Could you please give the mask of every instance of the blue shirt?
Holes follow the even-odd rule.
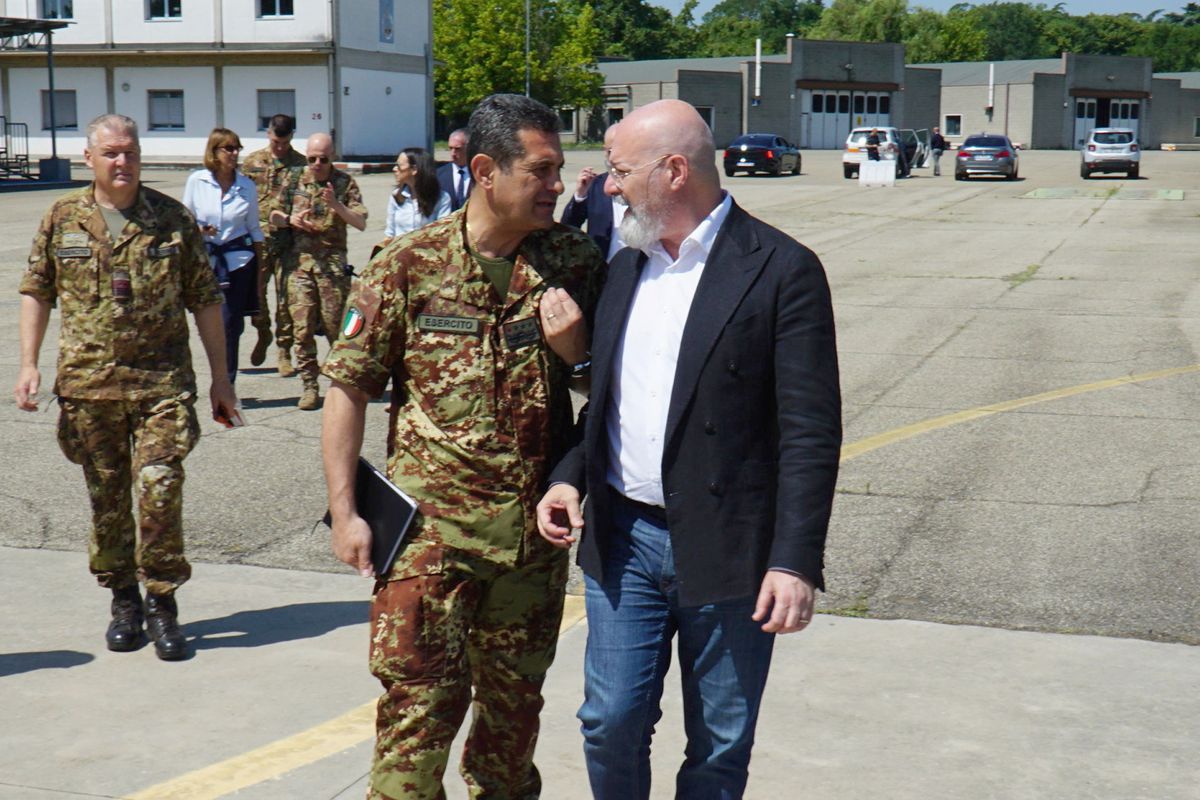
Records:
[[[220,245],[248,234],[254,242],[263,242],[265,238],[260,226],[257,190],[252,180],[240,172],[235,172],[235,180],[229,191],[224,194],[216,179],[208,169],[201,169],[190,174],[184,190],[183,203],[191,212],[200,226],[211,225],[218,230],[215,236],[204,235],[205,242]],[[253,252],[233,251],[226,254],[227,267],[231,271],[244,267],[254,256]]]
[[[417,201],[413,199],[407,186],[403,186],[400,193],[405,197],[405,203],[397,203],[394,192],[389,198],[385,235],[390,238],[400,236],[422,227],[435,220],[447,216],[451,211],[451,198],[449,194],[442,191],[431,216],[422,215]]]

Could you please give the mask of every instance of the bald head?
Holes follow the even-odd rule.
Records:
[[[653,152],[652,158],[665,153],[679,154],[687,159],[691,174],[690,179],[710,187],[719,187],[719,177],[715,157],[715,146],[711,130],[692,105],[680,100],[661,100],[639,108],[620,122],[620,136],[643,143],[645,152]]]
[[[612,123],[605,131],[603,139],[603,146],[605,153],[608,153],[611,149],[619,123]]]
[[[328,133],[314,133],[307,138],[306,145],[306,154],[312,174],[319,182],[327,179],[332,171],[333,141]]]

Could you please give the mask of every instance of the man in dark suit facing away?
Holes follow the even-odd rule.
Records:
[[[457,129],[448,136],[448,146],[451,158],[450,162],[439,167],[437,173],[439,184],[442,190],[449,194],[451,199],[451,211],[457,211],[467,201],[472,183],[472,178],[467,159],[468,132],[464,129]]]
[[[608,193],[624,195],[630,206],[619,230],[628,246],[611,263],[597,311],[591,357],[591,398],[582,442],[559,463],[538,509],[539,530],[547,540],[567,548],[582,528],[578,561],[585,571],[588,626],[584,703],[579,711],[592,793],[601,800],[649,797],[649,753],[673,637],[677,639],[688,747],[675,783],[677,798],[741,798],[775,634],[805,630],[813,615],[815,590],[823,587],[823,553],[838,469],[842,432],[834,321],[826,275],[817,257],[790,237],[745,213],[720,187],[711,132],[693,107],[679,100],[665,100],[640,108],[622,121],[611,148]],[[580,497],[587,490],[586,517],[580,513]]]
[[[597,245],[607,262],[625,245],[617,230],[627,207],[620,193],[610,196],[606,190],[607,172],[597,172],[588,166],[580,171],[572,197],[564,208],[561,218],[562,223],[582,229],[585,224],[587,233]],[[606,129],[604,137],[604,152],[607,159],[618,125],[614,123]]]

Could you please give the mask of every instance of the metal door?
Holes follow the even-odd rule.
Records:
[[[1075,149],[1082,148],[1091,132],[1096,126],[1097,100],[1093,98],[1076,97],[1075,101],[1074,144]]]

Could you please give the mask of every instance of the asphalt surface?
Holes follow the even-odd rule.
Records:
[[[809,633],[781,640],[752,773],[750,797],[778,797],[804,786],[820,797],[998,797],[1197,798],[1200,775],[1194,757],[1200,710],[1200,539],[1197,535],[1198,450],[1200,305],[1196,218],[1200,217],[1200,153],[1147,152],[1138,182],[1114,176],[1081,181],[1073,152],[1023,152],[1020,181],[933,179],[925,169],[892,188],[865,189],[842,179],[838,153],[805,152],[802,176],[727,179],[724,184],[744,207],[815,249],[828,270],[838,319],[847,449],[830,533],[824,614]],[[229,432],[206,420],[204,438],[186,463],[185,526],[196,577],[180,594],[182,617],[197,642],[197,657],[180,665],[159,665],[148,650],[122,657],[102,650],[107,597],[92,587],[86,568],[87,501],[80,473],[56,450],[53,410],[28,415],[0,405],[0,566],[6,611],[0,630],[0,714],[6,721],[0,768],[0,798],[121,797],[310,729],[367,703],[376,691],[364,666],[367,583],[351,576],[328,552],[318,448],[319,414],[295,409],[300,384],[264,368],[244,370],[237,381],[249,426]],[[549,684],[540,757],[549,797],[586,797],[575,722],[584,622],[566,630]],[[0,195],[0,382],[12,386],[18,362],[16,289],[34,227],[52,194]],[[355,745],[249,784],[236,797],[359,797],[370,749]],[[359,264],[380,237],[390,176],[360,177],[372,218],[365,234],[351,233],[351,260]],[[657,797],[670,797],[670,771],[678,760],[677,696],[669,690],[656,751]],[[364,455],[382,461],[386,412],[378,403],[370,411]],[[146,171],[148,183],[179,196],[185,173]],[[52,383],[56,316],[41,358],[45,385]],[[568,153],[567,178],[601,155]],[[161,796],[213,797],[192,787]],[[243,337],[243,364],[254,339]]]

